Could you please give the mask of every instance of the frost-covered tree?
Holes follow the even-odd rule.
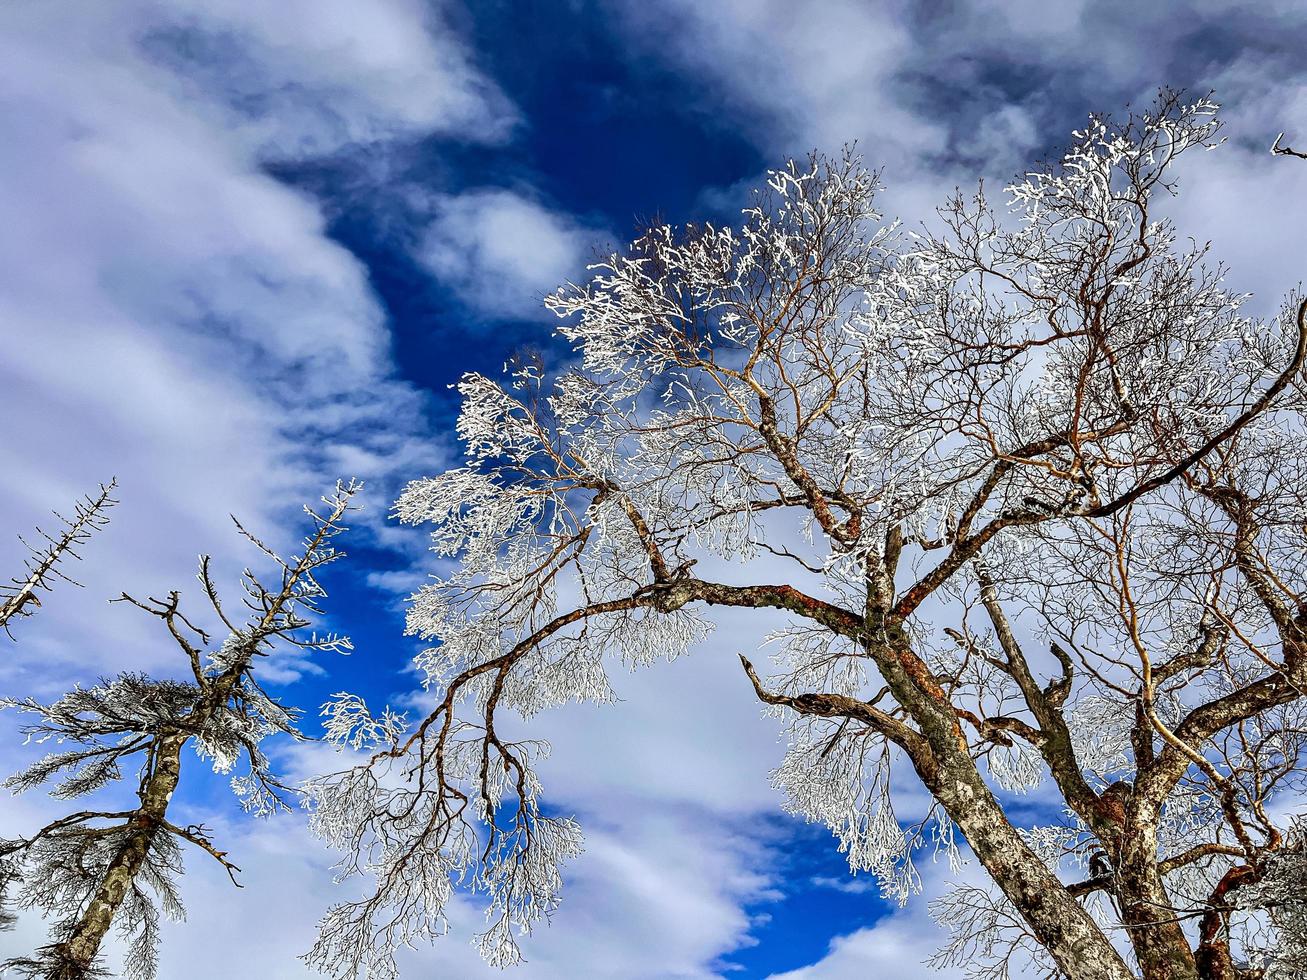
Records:
[[[106,511],[117,502],[110,495],[116,487],[116,479],[101,487],[98,494],[76,501],[72,518],[67,518],[55,511],[55,516],[63,526],[58,533],[50,534],[37,527],[37,534],[46,540],[44,544],[36,545],[19,538],[30,554],[25,560],[25,574],[11,579],[8,584],[0,585],[0,625],[12,639],[11,622],[16,618],[30,616],[41,603],[39,591],[49,591],[56,580],[78,584],[61,570],[60,563],[67,558],[79,559],[74,547],[87,542],[94,531],[104,527],[108,522]]]
[[[912,861],[923,845],[958,855],[958,832],[995,884],[952,894],[937,909],[955,936],[937,962],[951,970],[998,977],[1029,957],[1075,980],[1301,976],[1288,951],[1306,948],[1304,828],[1291,817],[1303,780],[1307,671],[1307,301],[1268,321],[1249,318],[1202,247],[1185,247],[1156,210],[1182,154],[1219,143],[1215,104],[1163,93],[1155,107],[1120,124],[1094,116],[1059,161],[1015,181],[1006,214],[980,193],[947,201],[935,229],[903,234],[876,211],[877,178],[851,156],[794,163],[772,174],[738,227],[656,227],[547,300],[579,354],[577,366],[552,378],[530,363],[512,366],[504,383],[473,373],[461,379],[463,465],[408,486],[396,508],[403,521],[430,524],[440,575],[412,598],[408,630],[432,643],[418,661],[433,707],[414,724],[345,696],[327,708],[333,738],[372,750],[368,761],[310,784],[315,829],[345,853],[341,873],[366,879],[365,896],[330,910],[307,961],[338,977],[395,978],[394,948],[444,931],[442,912],[456,886],[484,895],[490,913],[481,951],[496,965],[518,960],[517,938],[557,905],[561,864],[582,846],[577,824],[546,809],[533,768],[546,746],[513,738],[514,720],[572,700],[609,700],[608,663],[641,666],[690,651],[710,633],[709,606],[755,608],[761,625],[785,616],[768,672],[741,656],[742,685],[789,725],[789,752],[773,776],[793,812],[829,825],[854,869],[875,872],[887,894],[905,900],[918,884]],[[929,812],[899,815],[890,786],[905,768],[931,797]]]
[[[156,972],[159,912],[177,919],[184,911],[176,888],[184,848],[192,845],[219,862],[236,883],[237,868],[202,825],[182,826],[170,819],[170,805],[181,775],[187,744],[216,774],[231,775],[230,784],[245,810],[262,816],[289,805],[295,793],[279,779],[261,745],[270,735],[302,736],[297,727],[298,711],[266,693],[256,678],[258,662],[281,643],[309,651],[349,650],[347,637],[303,632],[320,613],[325,592],[315,576],[343,554],[332,546],[359,485],[339,484],[318,510],[304,507],[313,525],[298,556],[283,559],[237,523],[237,530],[275,564],[279,574],[271,581],[246,569],[241,580],[244,610],[237,616],[221,601],[207,555],[200,560],[198,579],[211,612],[226,634],[217,644],[182,611],[180,592],[141,601],[124,594],[119,599],[156,618],[187,664],[185,680],[159,679],[128,672],[71,691],[48,705],[32,699],[2,698],[0,704],[33,717],[23,728],[29,740],[63,745],[4,782],[15,794],[53,783],[50,794],[58,800],[76,800],[123,779],[135,784],[135,806],[72,811],[25,838],[0,842],[0,879],[18,908],[30,908],[55,918],[50,945],[2,965],[21,975],[46,980],[75,980],[103,974],[98,955],[112,924],[128,943],[124,969],[130,978],[150,978]]]

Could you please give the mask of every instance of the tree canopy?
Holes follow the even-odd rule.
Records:
[[[407,629],[431,645],[418,658],[427,709],[414,719],[343,693],[324,710],[330,738],[366,752],[353,767],[309,781],[313,829],[342,853],[341,876],[363,878],[363,896],[330,909],[307,962],[335,976],[396,977],[395,949],[445,931],[444,910],[458,887],[483,895],[489,912],[480,950],[496,966],[519,960],[518,938],[558,905],[562,865],[583,846],[577,822],[548,808],[535,768],[548,747],[507,720],[579,700],[613,700],[606,671],[689,654],[713,631],[712,605],[761,610],[756,643],[775,651],[765,670],[741,654],[741,688],[787,725],[788,752],[772,776],[792,812],[830,826],[853,869],[874,872],[886,894],[906,902],[919,884],[913,862],[923,847],[962,861],[964,841],[995,887],[961,886],[936,905],[952,936],[936,965],[992,978],[1029,959],[1076,980],[1301,976],[1307,940],[1307,827],[1296,815],[1307,726],[1307,382],[1307,300],[1292,294],[1277,318],[1251,318],[1204,245],[1185,244],[1158,211],[1182,155],[1220,143],[1216,104],[1164,92],[1153,107],[1119,123],[1094,116],[1059,160],[1016,179],[1003,209],[980,190],[946,200],[932,227],[885,222],[875,202],[881,181],[853,152],[792,162],[770,174],[737,226],[655,226],[547,299],[577,357],[560,371],[520,357],[501,380],[470,373],[460,382],[462,465],[409,485],[395,508],[402,521],[431,527],[436,577],[412,598]],[[899,814],[892,785],[910,774],[930,795],[925,812]]]

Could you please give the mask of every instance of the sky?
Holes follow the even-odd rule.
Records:
[[[251,556],[227,516],[286,548],[302,529],[295,511],[344,476],[368,483],[343,564],[329,574],[331,625],[354,635],[350,657],[274,658],[263,675],[316,726],[316,706],[338,689],[402,705],[414,688],[402,601],[432,569],[423,532],[387,519],[401,486],[458,462],[453,384],[464,371],[498,372],[515,351],[538,350],[553,367],[568,361],[541,297],[651,221],[732,221],[768,168],[813,149],[834,152],[851,142],[884,177],[883,210],[915,227],[956,187],[996,186],[1058,150],[1090,114],[1146,104],[1162,84],[1214,95],[1225,107],[1227,144],[1182,166],[1180,196],[1165,206],[1184,234],[1211,243],[1233,289],[1254,292],[1253,311],[1269,314],[1304,277],[1301,205],[1307,198],[1307,166],[1266,152],[1277,133],[1307,145],[1307,8],[1295,0],[1250,3],[931,0],[923,3],[771,0],[469,0],[279,0],[8,0],[0,10],[0,576],[20,571],[22,534],[113,476],[122,502],[72,571],[85,588],[62,587],[0,647],[0,691],[43,698],[123,669],[175,675],[184,665],[148,618],[106,598],[195,589],[195,556],[210,553],[229,588]],[[893,972],[898,980],[935,975],[922,963],[941,941],[924,901],[947,884],[948,866],[922,859],[924,895],[901,910],[845,865],[827,832],[786,818],[767,775],[783,754],[775,722],[761,716],[733,654],[772,626],[741,618],[685,659],[614,679],[622,704],[564,708],[532,722],[555,746],[543,774],[551,807],[578,814],[588,835],[585,854],[567,867],[563,908],[526,945],[520,977],[839,979]],[[310,946],[316,919],[337,896],[326,855],[295,813],[260,823],[242,815],[221,781],[193,760],[176,804],[187,822],[210,825],[245,873],[241,892],[194,854],[182,887],[189,921],[165,928],[161,977],[312,977],[295,958]],[[470,945],[481,912],[456,901],[450,936],[402,958],[404,977],[489,977]],[[0,806],[0,835],[29,832],[58,810],[36,794]],[[336,767],[340,757],[314,743],[278,747],[277,759],[294,776]],[[32,918],[0,938],[0,955],[27,952],[44,933]],[[0,767],[11,771],[30,755],[0,718]]]

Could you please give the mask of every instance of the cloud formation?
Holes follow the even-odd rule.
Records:
[[[320,205],[266,173],[266,162],[412,131],[467,131],[475,140],[508,131],[514,119],[505,102],[417,3],[387,0],[363,14],[349,4],[131,4],[7,5],[0,15],[0,58],[7,65],[0,108],[9,137],[1,148],[0,317],[8,332],[0,375],[5,415],[23,420],[23,433],[0,447],[0,526],[23,529],[115,474],[124,499],[111,528],[86,553],[84,594],[62,589],[51,612],[23,626],[24,642],[3,669],[21,690],[50,682],[49,675],[16,680],[14,663],[71,661],[103,669],[157,666],[137,618],[100,605],[121,589],[149,593],[190,581],[196,551],[214,552],[234,574],[247,561],[226,518],[230,512],[284,542],[283,514],[342,475],[373,478],[372,513],[385,515],[396,469],[434,465],[440,454],[424,415],[422,393],[393,379],[388,326],[360,261],[329,238]],[[16,566],[19,556],[5,544],[5,562]]]
[[[211,551],[232,574],[247,561],[225,517],[231,511],[260,531],[283,526],[284,511],[338,475],[372,478],[371,514],[385,515],[397,481],[438,471],[446,454],[426,415],[426,393],[396,379],[392,330],[362,262],[328,234],[329,205],[276,178],[272,168],[432,137],[491,146],[509,145],[529,127],[446,16],[452,6],[401,0],[214,4],[204,1],[46,4],[20,0],[0,8],[0,174],[1,408],[17,436],[0,440],[0,527],[22,531],[114,474],[124,502],[76,572],[87,590],[61,589],[0,661],[2,689],[47,696],[97,672],[172,666],[150,623],[103,600],[123,589],[149,594],[190,582],[196,551]],[[1292,1],[1239,11],[1220,3],[1095,5],[1093,43],[1086,43],[1086,5],[1036,3],[894,4],[641,0],[614,18],[633,59],[657,58],[701,86],[701,110],[775,157],[857,140],[871,162],[886,165],[889,211],[917,221],[957,182],[1009,177],[1095,110],[1146,98],[1159,82],[1211,85],[1230,108],[1231,144],[1185,168],[1176,219],[1232,263],[1231,286],[1258,290],[1271,306],[1301,277],[1293,202],[1307,198],[1307,168],[1266,157],[1265,145],[1281,128],[1307,144],[1307,88],[1299,58],[1305,16]],[[755,818],[779,803],[765,776],[782,751],[739,674],[732,644],[743,624],[732,621],[698,654],[618,682],[623,704],[568,708],[532,722],[556,747],[544,775],[552,804],[584,816],[590,848],[569,870],[563,910],[526,948],[528,976],[715,977],[724,957],[759,929],[749,910],[779,886]],[[229,819],[223,834],[249,873],[236,901],[223,874],[194,856],[183,889],[196,925],[171,927],[165,938],[163,976],[228,977],[233,949],[245,974],[279,980],[311,976],[294,961],[333,895],[328,860],[293,816],[265,826]],[[525,182],[489,188],[473,173],[461,185],[418,198],[418,261],[479,318],[534,318],[542,295],[581,271],[603,222],[564,214]],[[903,980],[934,975],[919,965],[940,940],[920,901],[878,925],[836,940],[824,960],[783,977],[822,980],[892,971]],[[476,907],[457,905],[452,936],[406,961],[413,975],[491,976],[465,941],[481,925]],[[3,833],[32,828],[48,807],[7,803]],[[375,582],[407,590],[421,570],[375,572]],[[230,811],[189,800],[189,817],[213,823]],[[18,553],[0,537],[0,575],[17,568]],[[373,527],[382,541],[404,547],[413,536]],[[40,935],[30,920],[0,948]],[[854,892],[865,879],[827,885]]]
[[[598,231],[583,226],[523,193],[503,187],[433,197],[430,205],[433,217],[418,249],[418,259],[439,283],[455,292],[466,305],[481,316],[489,318],[553,318],[542,306],[542,298],[566,281],[580,276],[602,236]]]

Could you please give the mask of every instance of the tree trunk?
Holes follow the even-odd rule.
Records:
[[[54,980],[80,980],[87,976],[126,893],[145,862],[154,839],[166,815],[167,809],[180,778],[180,753],[187,736],[175,734],[162,737],[158,743],[153,768],[140,794],[141,804],[130,819],[128,837],[110,862],[90,902],[66,939],[50,948],[47,953],[61,972],[54,974]]]
[[[968,756],[953,751],[927,785],[963,833],[975,854],[1026,922],[1036,939],[1045,947],[1064,974],[1072,980],[1133,980],[1133,975],[1101,929],[1045,863],[1028,846],[1008,820]]]
[[[1123,921],[1145,980],[1198,980],[1198,966],[1157,867],[1156,825],[1150,814],[1133,811],[1127,816],[1127,825],[1123,831],[1117,858],[1116,889]]]
[[[1231,954],[1228,935],[1228,921],[1222,909],[1228,901],[1231,892],[1257,879],[1257,874],[1252,867],[1242,864],[1233,867],[1225,874],[1217,885],[1211,897],[1212,907],[1207,910],[1200,921],[1199,936],[1200,940],[1196,955],[1199,980],[1240,980],[1246,974],[1235,965]]]
[[[910,648],[898,622],[885,626],[892,643],[869,648],[892,692],[917,723],[930,749],[928,754],[908,752],[915,769],[924,784],[962,832],[977,857],[1024,920],[1034,936],[1070,980],[1134,980],[1134,976],[1105,933],[1043,860],[1030,848],[1011,822],[981,776],[958,722],[956,712],[925,665]]]

